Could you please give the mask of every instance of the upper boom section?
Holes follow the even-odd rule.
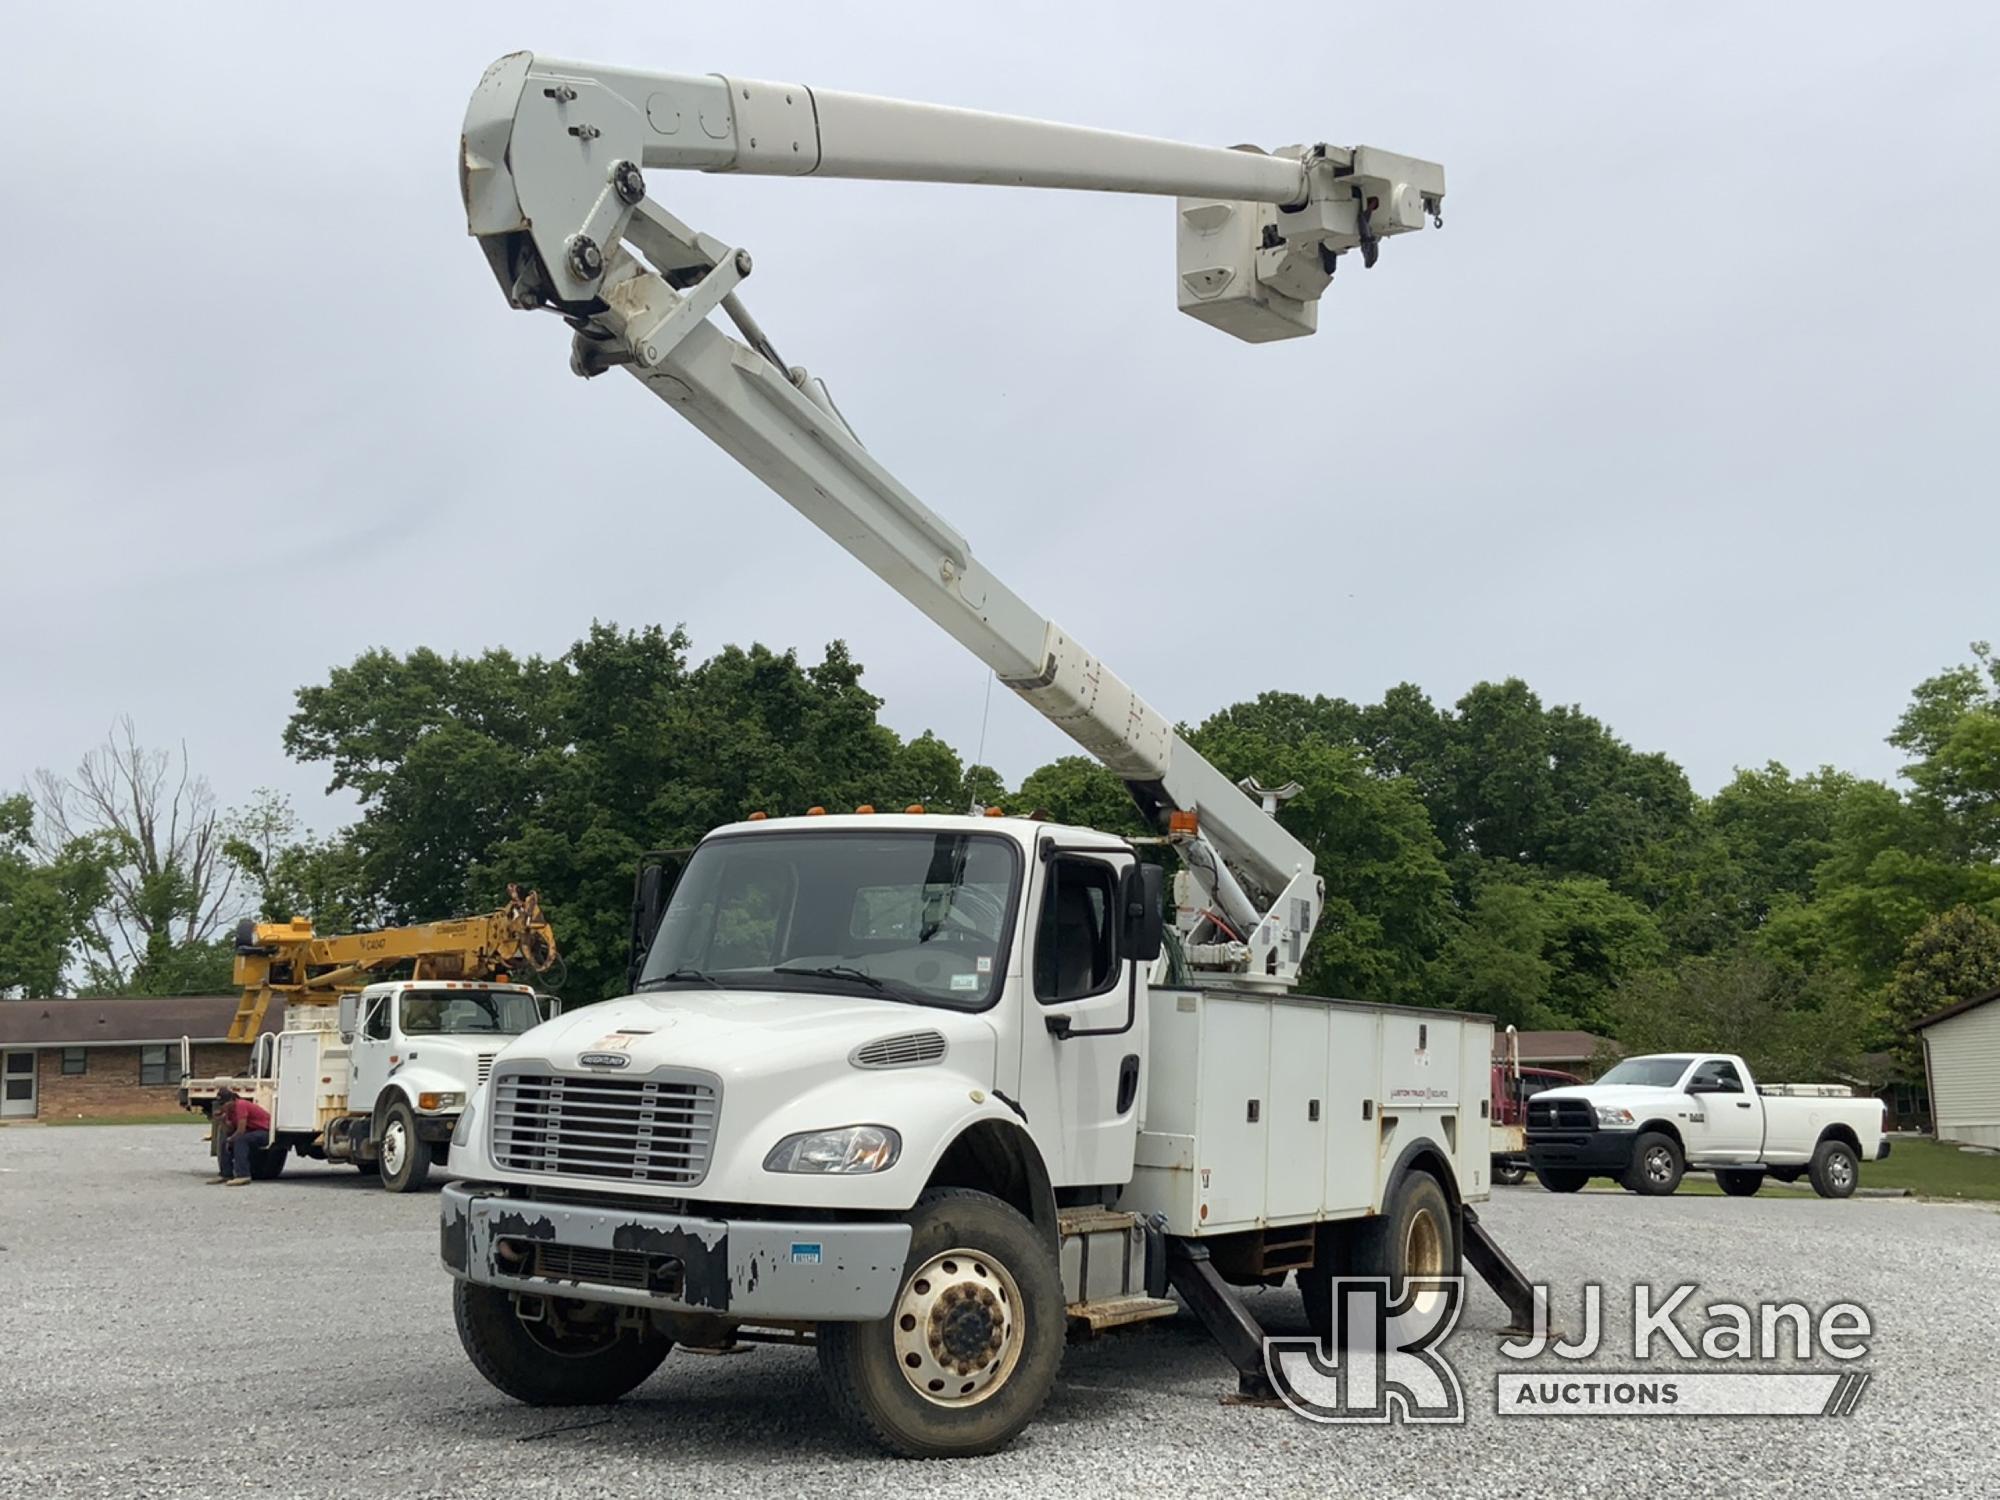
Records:
[[[461,160],[473,234],[527,231],[549,272],[549,300],[564,306],[595,297],[614,223],[644,190],[640,168],[1018,186],[1170,196],[1181,200],[1177,250],[1181,309],[1241,338],[1258,341],[1313,332],[1317,302],[1341,253],[1358,247],[1372,266],[1380,239],[1418,229],[1440,215],[1445,188],[1441,166],[1367,147],[1220,148],[977,111],[749,79],[629,70],[515,52],[489,68],[468,109]]]

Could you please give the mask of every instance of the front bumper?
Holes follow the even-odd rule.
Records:
[[[1594,1175],[1622,1176],[1629,1168],[1637,1132],[1569,1129],[1529,1131],[1527,1143],[1529,1162],[1534,1169],[1586,1171]]]
[[[503,1188],[452,1181],[441,1194],[440,1249],[445,1268],[461,1279],[505,1289],[745,1320],[870,1321],[887,1316],[900,1286],[911,1234],[909,1224],[887,1221],[835,1223],[711,1218],[636,1210],[628,1206],[564,1203],[510,1196]]]

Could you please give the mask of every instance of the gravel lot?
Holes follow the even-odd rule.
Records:
[[[282,1181],[239,1189],[206,1188],[200,1133],[184,1127],[0,1129],[0,1495],[650,1496],[691,1493],[1090,1493],[1649,1494],[1993,1493],[2000,1436],[1992,1310],[2000,1300],[2000,1213],[1899,1201],[1653,1200],[1501,1189],[1486,1219],[1529,1274],[1555,1284],[1699,1281],[1715,1297],[1859,1300],[1875,1314],[1874,1381],[1857,1415],[1843,1419],[1497,1418],[1491,1409],[1502,1307],[1481,1286],[1450,1349],[1468,1388],[1469,1425],[1447,1429],[1317,1427],[1282,1411],[1222,1404],[1233,1376],[1190,1316],[1069,1351],[1060,1385],[1038,1423],[1006,1454],[962,1465],[893,1463],[851,1443],[823,1409],[809,1351],[766,1348],[719,1358],[675,1353],[652,1381],[617,1407],[552,1413],[515,1406],[475,1377],[457,1345],[436,1253],[435,1194],[392,1197],[347,1170],[296,1164]],[[1300,1303],[1289,1290],[1258,1295],[1252,1304],[1273,1331],[1303,1332]],[[1612,1317],[1608,1369],[1630,1368],[1629,1318]]]

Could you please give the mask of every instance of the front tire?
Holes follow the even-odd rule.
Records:
[[[388,1191],[399,1193],[411,1191],[419,1187],[427,1180],[431,1164],[431,1152],[428,1144],[419,1138],[415,1113],[407,1099],[399,1096],[390,1103],[384,1115],[377,1156],[381,1185]]]
[[[1714,1175],[1723,1193],[1728,1196],[1739,1197],[1753,1197],[1761,1188],[1765,1175],[1763,1171],[1752,1169],[1717,1169]]]
[[[1567,1194],[1578,1192],[1588,1183],[1590,1173],[1571,1169],[1545,1168],[1535,1170],[1535,1176],[1542,1187],[1549,1192]]]
[[[556,1298],[541,1299],[546,1315],[538,1324],[522,1321],[512,1296],[504,1290],[457,1280],[454,1289],[454,1320],[463,1346],[474,1367],[493,1386],[514,1399],[535,1406],[599,1405],[613,1402],[649,1378],[672,1349],[671,1339],[619,1327],[615,1307]]]
[[[892,1453],[906,1457],[965,1457],[990,1453],[1006,1445],[1034,1418],[1055,1381],[1067,1333],[1065,1300],[1056,1256],[1042,1235],[1015,1208],[988,1194],[964,1188],[934,1188],[921,1195],[911,1215],[912,1237],[901,1288],[889,1317],[870,1323],[822,1323],[817,1332],[819,1366],[831,1406],[852,1431]]]
[[[1858,1184],[1859,1168],[1858,1157],[1853,1148],[1835,1138],[1821,1141],[1813,1156],[1809,1169],[1811,1183],[1816,1193],[1823,1198],[1843,1199],[1852,1196]]]
[[[1517,1185],[1523,1182],[1527,1174],[1526,1168],[1516,1163],[1497,1163],[1492,1167],[1491,1176],[1492,1182],[1496,1185]]]
[[[1680,1148],[1672,1137],[1656,1132],[1646,1132],[1635,1141],[1632,1160],[1622,1183],[1627,1189],[1642,1196],[1666,1196],[1676,1192],[1685,1171],[1685,1161]]]

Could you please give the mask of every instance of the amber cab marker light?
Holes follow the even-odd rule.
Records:
[[[919,803],[912,803],[906,807],[905,812],[908,814],[919,815],[924,814],[926,810],[923,804]]]
[[[813,806],[808,808],[806,816],[823,816],[827,813],[823,806]]]
[[[747,821],[762,821],[767,819],[768,815],[765,811],[759,810],[748,813]]]
[[[875,810],[874,806],[870,804],[863,804],[856,807],[855,813],[861,815],[874,814]]]
[[[990,818],[996,818],[1004,816],[1004,811],[1001,807],[997,806],[990,806],[984,809],[983,816]]]

